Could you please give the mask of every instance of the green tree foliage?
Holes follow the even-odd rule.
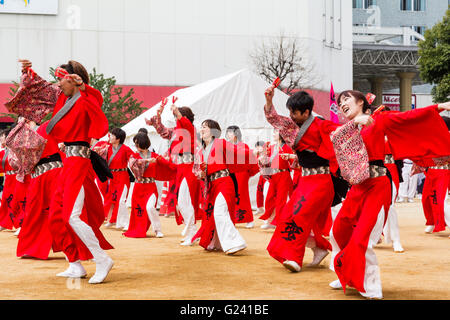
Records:
[[[447,10],[445,15],[442,21],[436,24],[433,28],[426,30],[424,37],[426,39],[418,42],[420,59],[419,60],[420,75],[423,80],[434,85],[432,91],[433,101],[436,103],[448,101],[450,96],[450,10]]]

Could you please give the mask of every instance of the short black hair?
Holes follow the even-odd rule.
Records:
[[[138,133],[143,133],[148,134],[148,130],[145,128],[140,128],[138,131]]]
[[[116,127],[110,131],[116,138],[120,140],[120,144],[123,144],[125,140],[126,136],[126,135],[125,131],[120,128],[118,128]]]
[[[141,132],[137,134],[136,135],[133,139],[133,141],[137,147],[138,147],[141,149],[148,149],[151,145],[150,139],[149,139],[148,135],[142,132]]]
[[[233,125],[228,127],[227,126],[226,132],[232,132],[237,138],[237,139],[239,142],[242,141],[242,133],[239,127],[235,125]]]
[[[265,142],[261,140],[262,141],[258,141],[255,143],[255,147],[259,147],[262,146],[260,147],[264,146]]]
[[[303,113],[307,110],[309,110],[311,114],[314,104],[314,100],[312,96],[305,91],[299,91],[289,97],[286,103],[286,107],[290,110],[293,111],[299,110],[302,114]]]

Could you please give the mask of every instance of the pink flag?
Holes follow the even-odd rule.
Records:
[[[339,123],[338,110],[338,105],[337,105],[334,91],[333,86],[331,81],[330,97],[329,101],[330,111],[330,120],[335,123]]]

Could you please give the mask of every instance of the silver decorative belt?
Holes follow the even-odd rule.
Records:
[[[330,174],[330,170],[328,166],[320,166],[322,167],[310,168],[302,168],[302,176],[307,176],[321,174]]]
[[[89,147],[77,145],[71,145],[69,146],[65,146],[65,151],[66,157],[75,157],[90,158],[91,150]]]
[[[146,178],[142,178],[141,180],[136,180],[136,183],[154,183],[155,181],[155,179],[150,177],[144,177]]]
[[[127,171],[127,168],[122,168],[118,169],[110,169],[111,172],[118,172]]]
[[[446,170],[450,170],[450,164],[446,164],[447,165],[438,166],[434,166],[428,168],[432,169],[437,169]]]
[[[53,169],[59,168],[63,167],[63,163],[60,161],[52,161],[54,162],[50,162],[46,163],[36,166],[33,173],[31,174],[31,178],[35,178]]]
[[[369,165],[369,170],[370,178],[374,178],[384,176],[388,175],[387,174],[387,168],[378,166],[376,165]]]
[[[261,174],[265,176],[271,176],[281,172],[288,171],[290,170],[288,169],[279,169],[267,167],[261,169]]]
[[[172,160],[174,163],[181,164],[186,164],[193,163],[194,159],[194,155],[191,153],[185,153],[181,155],[172,155]]]
[[[17,174],[17,172],[13,170],[8,170],[10,171],[6,171],[5,174],[6,175],[10,175]]]
[[[387,164],[394,164],[395,162],[395,161],[392,154],[386,154],[385,157],[384,163]]]
[[[230,174],[228,169],[224,169],[213,173],[207,177],[208,182],[211,182],[220,178],[229,176]]]

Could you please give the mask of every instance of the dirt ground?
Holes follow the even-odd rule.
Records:
[[[51,253],[49,260],[21,259],[15,256],[17,240],[12,231],[0,231],[0,299],[7,300],[99,299],[152,300],[293,300],[357,300],[364,299],[353,289],[348,289],[345,295],[342,291],[329,288],[328,283],[336,279],[335,275],[328,267],[330,260],[328,255],[318,268],[303,268],[300,273],[291,273],[267,254],[266,247],[273,231],[259,229],[263,221],[256,219],[255,229],[246,229],[244,225],[238,225],[239,230],[247,242],[249,248],[234,256],[228,256],[219,252],[207,252],[197,244],[191,247],[183,247],[179,245],[182,226],[178,226],[173,218],[161,217],[165,238],[156,238],[150,230],[147,238],[139,239],[125,238],[119,230],[102,228],[105,235],[116,249],[107,251],[116,263],[103,285],[88,285],[88,279],[95,271],[95,263],[83,262],[89,277],[79,280],[59,278],[54,275],[66,269],[67,263],[62,253]],[[394,253],[390,245],[382,243],[375,248],[380,267],[384,300],[450,299],[450,231],[431,234],[424,234],[424,220],[420,200],[413,203],[396,204],[404,253]],[[305,265],[312,261],[312,252],[308,248],[305,257]]]

